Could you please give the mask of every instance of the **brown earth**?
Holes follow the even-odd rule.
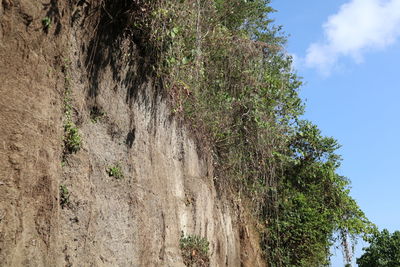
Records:
[[[148,73],[148,60],[143,54],[143,50],[130,35],[123,31],[120,20],[115,16],[121,8],[118,0],[109,5],[103,1],[62,1],[2,0],[0,7],[0,248],[0,266],[184,266],[179,245],[181,233],[203,236],[210,242],[210,266],[263,266],[257,236],[243,214],[240,201],[224,198],[217,194],[213,181],[213,162],[206,149],[199,150],[197,144],[185,128],[171,113],[162,92]],[[64,102],[67,90],[71,90],[73,117],[83,141],[82,148],[75,154],[64,154],[63,142],[65,113]],[[63,209],[60,205],[59,186],[64,184],[70,193],[70,202]],[[107,169],[117,164],[121,166],[125,178],[116,179],[107,175]],[[52,20],[49,28],[42,21],[46,16]],[[101,115],[93,117],[96,112]]]

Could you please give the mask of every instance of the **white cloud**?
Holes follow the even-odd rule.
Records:
[[[325,38],[322,42],[313,43],[309,46],[305,60],[306,66],[316,68],[325,74],[329,74],[332,69],[335,68],[340,57],[347,56],[351,57],[358,63],[363,62],[363,55],[366,51],[383,49],[395,42],[400,35],[400,0],[353,0],[341,6],[339,12],[329,17],[326,23],[323,25]]]

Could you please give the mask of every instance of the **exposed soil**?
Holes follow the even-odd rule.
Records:
[[[179,245],[181,233],[197,235],[207,238],[210,243],[210,266],[263,266],[256,234],[243,212],[239,202],[218,197],[213,184],[213,162],[207,153],[199,153],[196,144],[182,125],[172,116],[162,92],[152,78],[149,69],[149,60],[129,33],[125,31],[122,13],[125,1],[60,1],[2,0],[0,7],[0,245],[0,266],[184,266]],[[82,142],[82,148],[77,153],[65,153],[63,146],[66,92],[70,92],[73,122],[78,127]],[[121,180],[108,175],[107,169],[118,164],[124,176]],[[69,191],[68,203],[60,207],[60,185],[65,186]]]

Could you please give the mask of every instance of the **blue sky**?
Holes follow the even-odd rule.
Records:
[[[289,38],[287,52],[294,55],[298,74],[303,77],[305,84],[300,93],[307,103],[305,118],[318,124],[324,135],[335,137],[343,147],[339,151],[343,158],[342,168],[338,171],[352,181],[352,195],[370,220],[381,229],[386,228],[391,231],[400,230],[400,181],[397,168],[400,164],[400,134],[400,92],[399,88],[400,66],[400,0],[333,0],[329,1],[313,0],[304,1],[284,0],[272,0],[272,7],[278,10],[273,16],[277,25],[282,25]],[[342,258],[334,257],[331,266],[343,266]],[[360,245],[358,251],[356,256],[360,256]]]

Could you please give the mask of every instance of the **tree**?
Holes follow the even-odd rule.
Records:
[[[332,138],[322,136],[318,127],[307,121],[298,120],[296,131],[291,137],[289,144],[289,159],[284,164],[284,171],[278,188],[279,216],[275,224],[279,246],[285,248],[282,254],[284,259],[282,266],[325,266],[329,260],[329,248],[337,238],[354,239],[364,234],[372,232],[373,226],[368,220],[355,201],[349,194],[349,180],[336,172],[340,164],[341,157],[335,152],[339,147],[338,142]],[[350,252],[347,258],[351,258]]]
[[[388,230],[384,229],[383,231],[377,232],[367,239],[371,246],[362,249],[366,252],[357,260],[357,264],[361,267],[396,267],[400,266],[400,231],[396,231],[391,235]]]

